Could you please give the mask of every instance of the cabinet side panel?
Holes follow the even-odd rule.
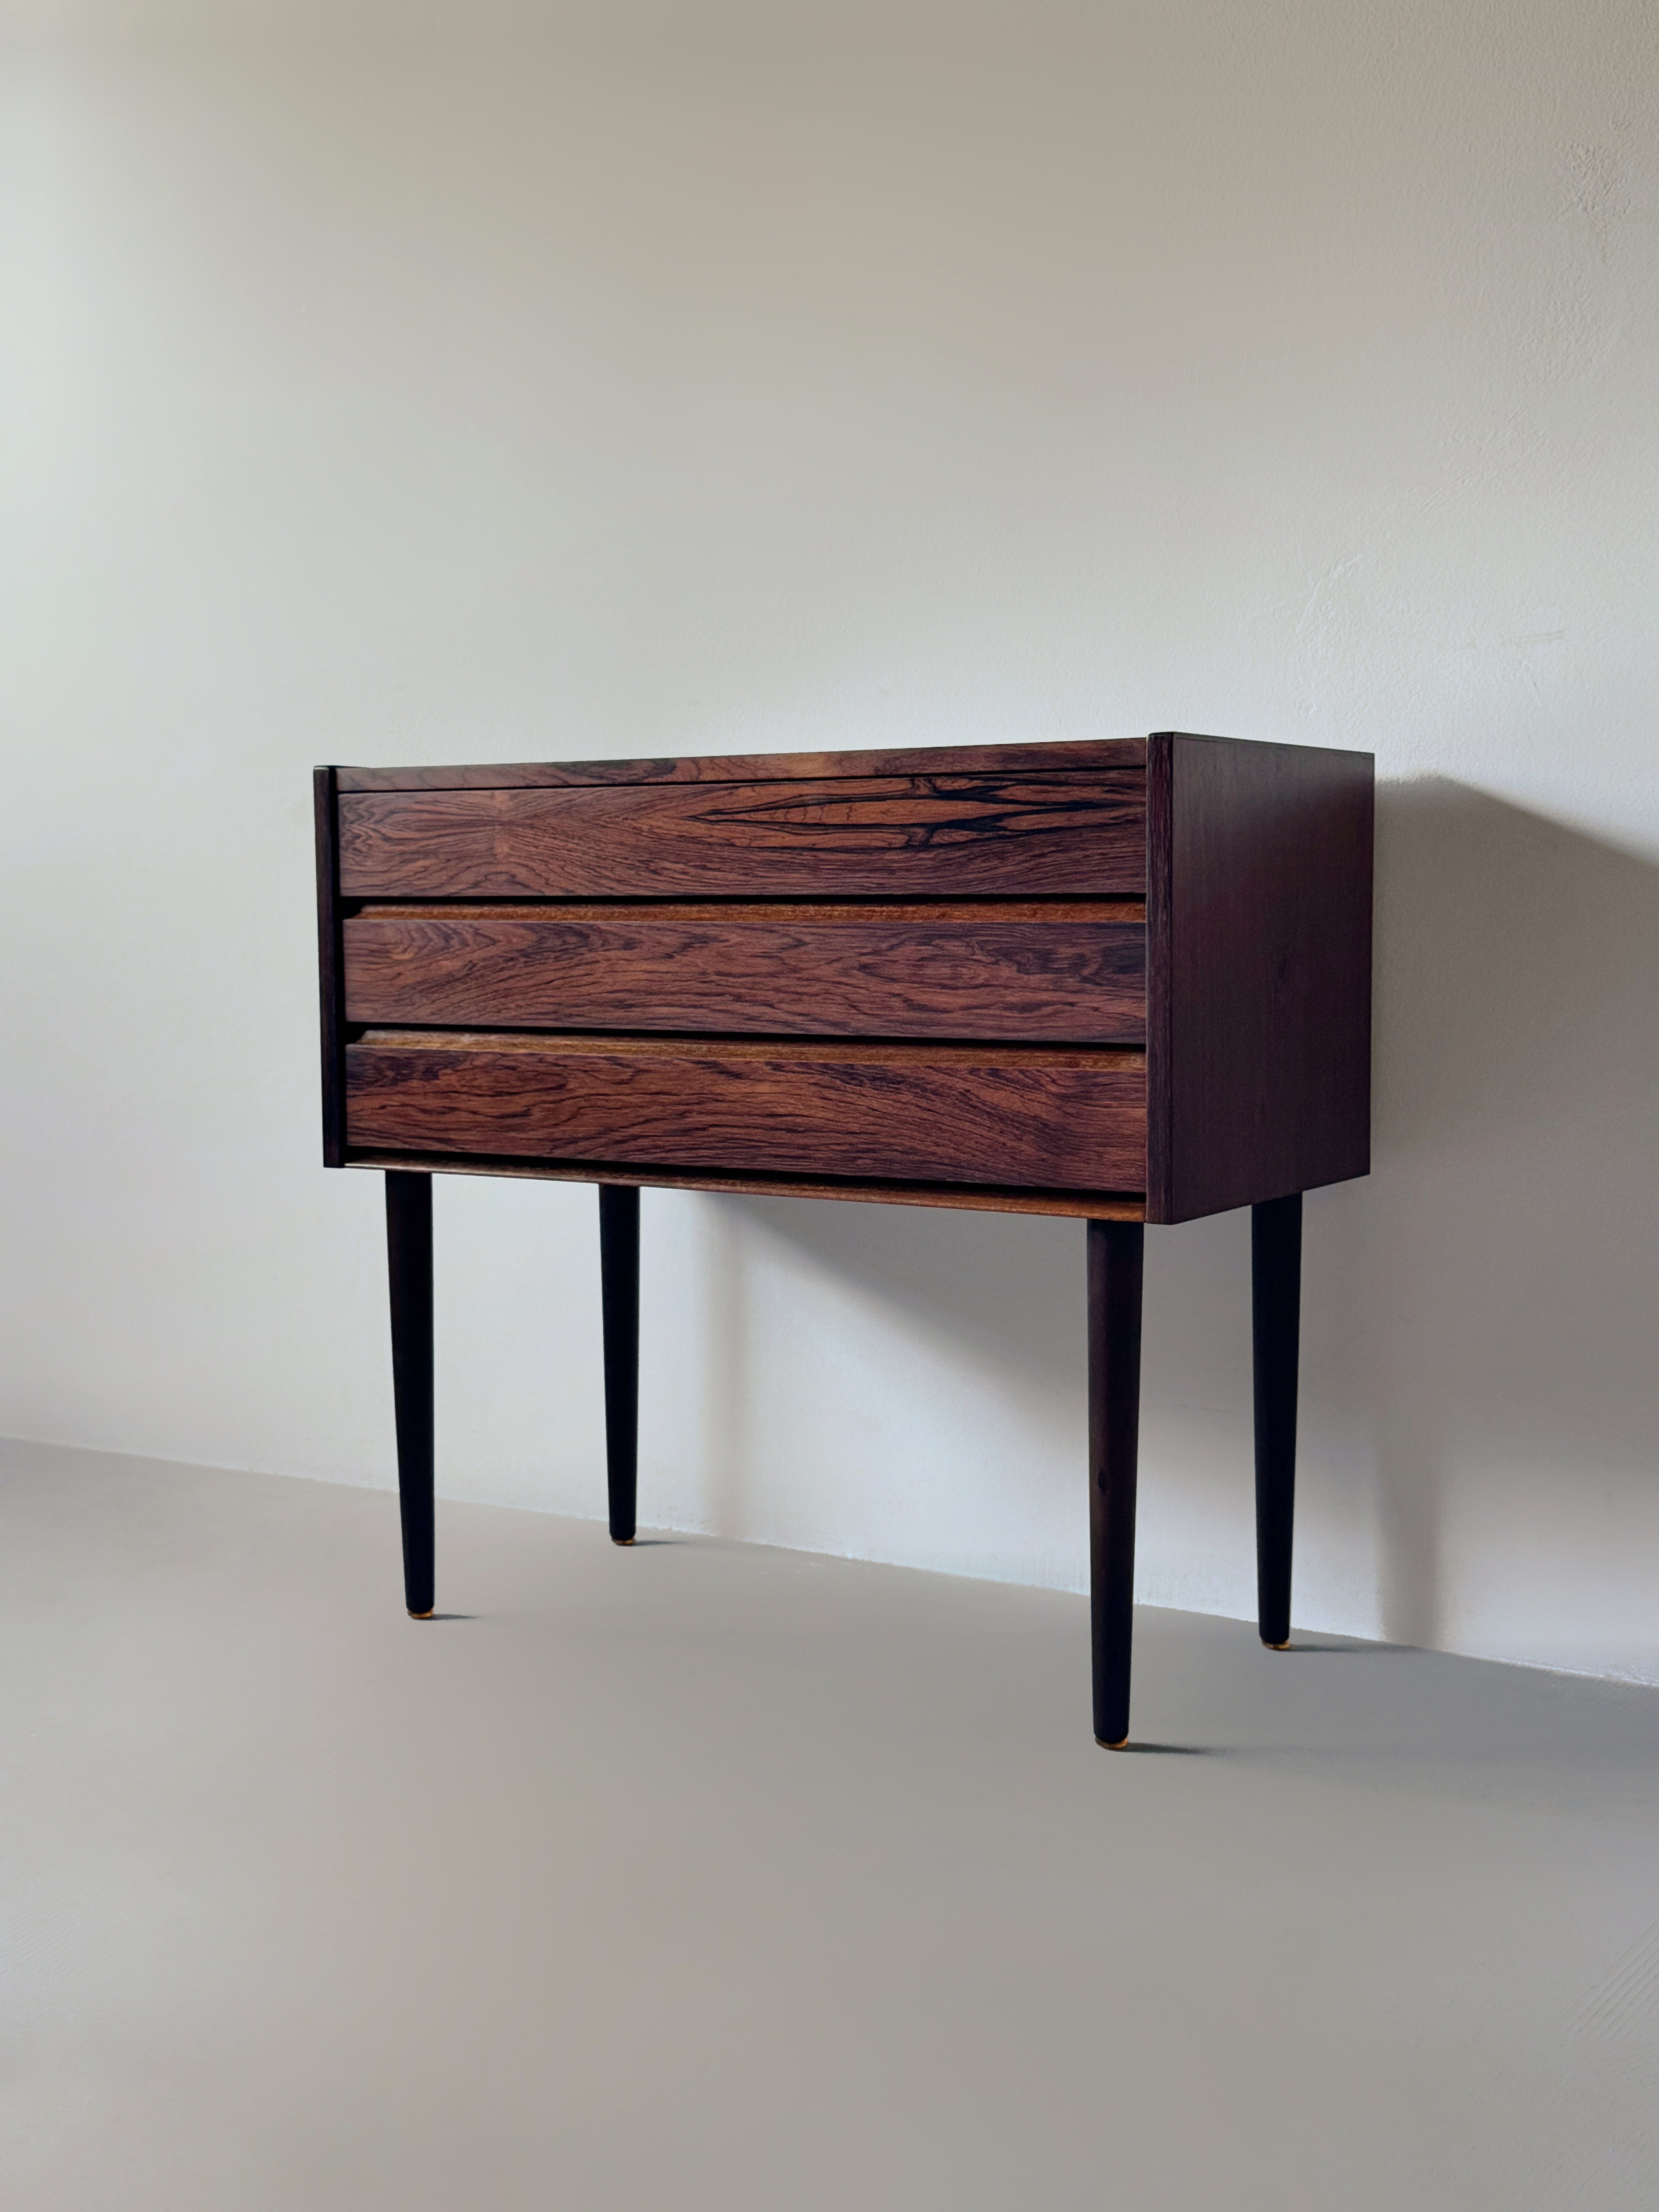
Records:
[[[1147,738],[1146,802],[1146,1048],[1148,1137],[1146,1218],[1155,1223],[1172,1220],[1171,1000],[1173,983],[1171,953],[1171,769],[1173,737],[1164,732]]]
[[[331,768],[318,768],[313,774],[318,907],[323,1154],[325,1167],[338,1168],[345,1163],[345,1101],[343,1068],[343,965],[338,878],[337,772]]]
[[[1186,1219],[1363,1175],[1369,1170],[1372,867],[1374,769],[1369,754],[1175,736],[1170,742],[1168,886],[1164,944],[1151,957],[1166,974],[1167,1185],[1156,1218]]]

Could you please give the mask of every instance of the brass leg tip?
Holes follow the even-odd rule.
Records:
[[[1280,1651],[1289,1650],[1291,1647],[1289,1639],[1280,1642],[1272,1642],[1267,1639],[1263,1639],[1266,1647],[1271,1650]]]
[[[433,1617],[433,1608],[428,1608],[422,1612],[417,1612],[410,1609],[409,1614],[410,1619],[420,1620],[428,1620]]]
[[[611,1540],[613,1544],[620,1547],[630,1547],[635,1540],[632,1535],[626,1537],[618,1537],[613,1536]]]
[[[1127,1747],[1128,1741],[1127,1735],[1115,1742],[1097,1736],[1095,1740],[1100,1747],[1115,1750],[1120,1750]]]

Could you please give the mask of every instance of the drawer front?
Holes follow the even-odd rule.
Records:
[[[533,1037],[372,1030],[346,1051],[347,1128],[352,1149],[596,1162],[795,1175],[1139,1192],[1146,1187],[1146,1089],[1140,1053],[831,1043],[754,1044],[635,1038]]]
[[[856,778],[737,785],[686,785],[342,793],[338,801],[340,890],[345,899],[497,898],[1141,896],[1146,889],[1144,770],[1127,767],[1084,776],[991,775]]]
[[[1139,1044],[1145,1039],[1145,922],[1139,908],[1021,906],[1011,902],[973,907],[811,907],[580,906],[369,910],[344,923],[345,1016],[351,1023],[518,1028],[596,1029]]]

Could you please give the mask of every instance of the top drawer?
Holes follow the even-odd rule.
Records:
[[[344,898],[716,897],[1142,895],[1146,881],[1143,769],[1127,767],[1079,775],[938,775],[726,784],[343,793],[338,797],[340,890]]]

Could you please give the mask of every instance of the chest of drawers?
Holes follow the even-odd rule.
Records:
[[[1368,755],[1167,734],[1078,744],[317,773],[325,1161],[386,1173],[407,1602],[418,1617],[432,1608],[430,1181],[436,1171],[566,1177],[599,1184],[612,1535],[628,1541],[634,1522],[639,1187],[651,1185],[1066,1214],[1089,1222],[1096,1735],[1113,1746],[1127,1735],[1142,1226],[1255,1206],[1258,1509],[1265,1639],[1287,1638],[1301,1193],[1367,1170],[1372,768]]]

